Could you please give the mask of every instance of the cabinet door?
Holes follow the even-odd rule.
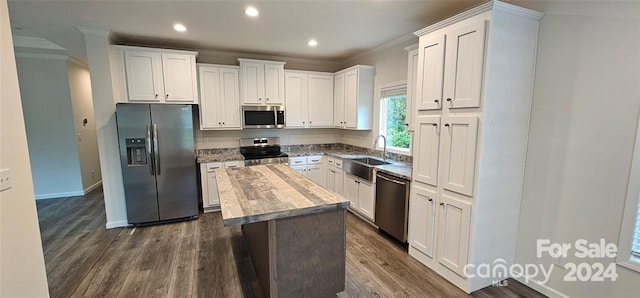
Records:
[[[160,102],[164,95],[164,91],[162,65],[162,59],[160,53],[151,52],[125,51],[125,65],[127,80],[128,97],[129,101],[143,101]]]
[[[284,103],[284,97],[285,93],[284,90],[285,86],[284,79],[284,66],[280,64],[264,64],[264,88],[265,92],[263,102],[271,104],[280,104]]]
[[[408,66],[407,89],[406,114],[406,122],[407,130],[411,132],[415,131],[415,115],[417,94],[417,82],[418,60],[419,53],[418,49],[414,49],[408,53]]]
[[[439,151],[440,139],[440,116],[418,116],[416,119],[416,126],[415,141],[417,145],[413,146],[415,160],[414,163],[414,180],[420,182],[435,186],[437,185]]]
[[[308,77],[308,106],[307,111],[308,115],[309,127],[329,127],[333,126],[334,113],[333,100],[333,96],[334,92],[333,87],[333,75],[328,75],[310,74]]]
[[[340,169],[334,169],[335,171],[334,182],[335,192],[343,196],[345,196],[344,187],[344,172]]]
[[[222,122],[219,113],[221,99],[220,86],[220,71],[218,68],[208,67],[199,67],[200,91],[200,95],[201,99],[199,105],[201,129],[221,128]]]
[[[447,33],[448,38],[447,42],[446,63],[444,86],[444,95],[448,104],[449,108],[458,108],[479,107],[480,103],[483,72],[485,32],[485,21],[481,20],[471,25]]]
[[[222,105],[220,109],[224,115],[221,114],[223,127],[229,129],[241,129],[242,125],[241,120],[241,105],[239,95],[239,81],[238,70],[236,69],[220,68],[220,93],[222,97],[221,101]]]
[[[358,178],[349,174],[344,173],[343,185],[344,197],[350,201],[351,208],[355,210],[359,210],[358,199]]]
[[[178,54],[162,54],[162,64],[164,83],[164,94],[166,102],[196,102],[196,95],[194,90],[196,85],[194,79],[195,57],[190,55]]]
[[[417,110],[436,110],[441,108],[443,98],[443,75],[445,64],[445,35],[439,35],[430,38],[428,37],[420,38],[419,47],[418,67],[417,78]]]
[[[264,97],[264,65],[260,63],[245,62],[241,62],[241,71],[242,83],[241,95],[243,103],[251,103],[256,104],[265,102]]]
[[[206,201],[203,197],[203,203],[204,207],[212,207],[217,206],[220,204],[215,174],[214,171],[223,167],[223,163],[219,163],[208,163],[205,165],[207,174],[206,175],[207,179],[206,183],[207,191],[207,196]]]
[[[433,257],[434,232],[435,226],[435,213],[436,195],[435,191],[429,190],[414,183],[411,185],[411,189],[409,213],[409,232],[408,237],[410,245],[428,256]]]
[[[471,210],[471,204],[443,194],[439,204],[439,222],[438,245],[438,261],[458,274],[464,276],[464,267],[467,263]]]
[[[358,202],[359,206],[358,210],[366,217],[373,221],[375,220],[375,194],[373,184],[365,180],[360,179],[358,185]]]
[[[442,169],[443,188],[469,196],[473,195],[473,189],[475,166],[477,132],[477,117],[449,117],[443,119],[442,138]]]
[[[308,117],[306,107],[306,102],[308,98],[307,85],[307,75],[302,73],[294,72],[286,72],[285,77],[285,107],[286,127],[306,127]]]
[[[316,164],[314,165],[308,165],[307,168],[307,176],[312,180],[320,185],[324,185],[324,178],[322,170],[322,165],[320,164]]]
[[[344,116],[347,128],[356,128],[357,124],[358,100],[358,70],[353,70],[345,73],[345,116]]]
[[[325,179],[325,187],[330,190],[335,192],[336,191],[335,184],[335,179],[336,171],[330,167],[328,165],[327,167]]]
[[[307,176],[307,167],[306,165],[303,165],[299,166],[289,166],[293,169],[299,173],[303,175]]]
[[[345,119],[344,120],[345,98],[345,74],[339,74],[334,76],[334,127],[344,127]]]

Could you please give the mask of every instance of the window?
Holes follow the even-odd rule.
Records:
[[[618,250],[617,263],[630,269],[640,272],[640,124],[639,122],[635,143],[630,175],[628,184],[627,195],[625,206],[623,213],[622,224],[618,246]]]
[[[381,88],[380,117],[380,133],[386,137],[387,141],[387,149],[390,151],[403,154],[409,154],[411,146],[411,135],[408,133],[406,124],[407,102],[406,82],[389,84]],[[378,142],[378,147],[381,148],[382,144]]]

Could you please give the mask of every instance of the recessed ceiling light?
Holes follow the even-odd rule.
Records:
[[[314,47],[318,45],[318,42],[316,40],[312,39],[308,41],[308,45],[312,47]]]
[[[254,7],[253,7],[250,6],[245,9],[245,14],[248,16],[253,17],[257,17],[259,15],[259,11]]]
[[[188,29],[185,26],[179,23],[178,23],[176,24],[175,24],[173,28],[175,28],[173,29],[179,32],[184,32]]]

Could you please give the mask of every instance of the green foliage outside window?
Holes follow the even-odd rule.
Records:
[[[406,112],[406,96],[399,96],[395,97],[386,98],[387,108],[386,135],[390,146],[409,149],[410,145],[410,134],[407,132],[405,124]]]

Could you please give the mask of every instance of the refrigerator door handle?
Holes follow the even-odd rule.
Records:
[[[149,164],[150,175],[153,176],[155,175],[154,163],[152,157],[153,159],[153,153],[152,149],[151,136],[152,132],[151,131],[151,126],[150,124],[146,124],[145,128],[146,138],[146,146]]]
[[[155,167],[155,171],[156,175],[161,175],[161,168],[159,155],[160,155],[159,147],[158,142],[158,129],[157,124],[152,124],[153,128],[153,148],[154,148],[153,152],[153,156]]]

